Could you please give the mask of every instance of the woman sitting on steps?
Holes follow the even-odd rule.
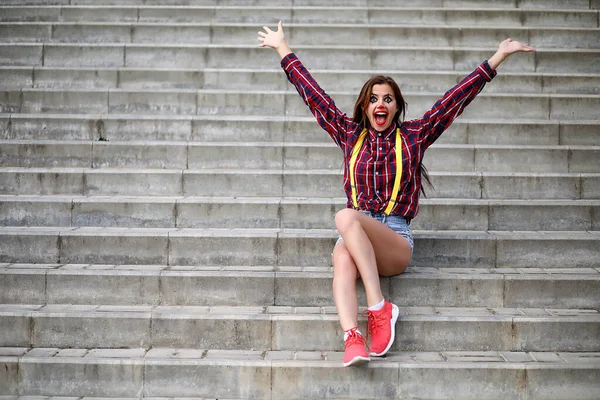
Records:
[[[335,214],[335,225],[341,236],[333,249],[333,295],[344,336],[345,347],[344,366],[355,365],[369,361],[371,356],[383,356],[390,350],[395,337],[395,326],[399,311],[397,306],[385,300],[381,291],[379,276],[392,276],[405,272],[412,255],[413,241],[409,226],[411,220],[418,212],[419,192],[422,188],[422,178],[429,179],[422,165],[423,153],[450,125],[483,88],[496,74],[496,68],[510,55],[517,52],[533,52],[532,47],[510,39],[501,42],[496,53],[445,94],[420,120],[403,121],[406,105],[398,85],[389,77],[375,76],[365,83],[356,102],[352,119],[341,112],[330,97],[322,90],[288,45],[284,37],[281,21],[276,32],[266,27],[258,33],[259,46],[274,48],[281,58],[281,65],[287,76],[321,126],[344,153],[344,189],[348,199],[346,208]],[[367,303],[367,333],[370,340],[368,353],[365,347],[365,340],[358,328],[358,303],[355,280],[360,276],[365,287]]]

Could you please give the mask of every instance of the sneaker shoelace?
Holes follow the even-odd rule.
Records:
[[[345,347],[348,347],[355,344],[362,344],[364,345],[363,336],[357,333],[357,328],[353,328],[350,330],[346,332],[348,332],[348,336],[345,342]]]
[[[384,328],[386,324],[386,320],[383,316],[382,313],[378,313],[371,311],[367,309],[362,313],[363,317],[367,317],[368,322],[367,333],[367,338],[371,335],[375,335],[380,328]]]

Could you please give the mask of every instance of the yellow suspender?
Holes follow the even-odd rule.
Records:
[[[357,196],[357,191],[355,183],[355,176],[354,172],[356,160],[359,152],[362,147],[362,145],[368,131],[367,129],[364,129],[359,136],[358,140],[355,146],[352,151],[349,168],[350,179],[352,194],[352,202],[355,209],[358,209]]]
[[[384,212],[387,216],[390,214],[396,202],[397,196],[399,191],[402,173],[402,143],[403,141],[399,127],[396,131],[396,166],[397,168],[391,197]],[[356,184],[355,181],[355,176],[354,172],[356,160],[368,131],[366,128],[360,134],[356,144],[352,151],[349,168],[350,180],[351,180],[352,202],[354,207],[358,209]]]

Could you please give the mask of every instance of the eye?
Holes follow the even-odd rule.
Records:
[[[390,103],[394,100],[393,99],[391,96],[386,96],[384,100],[385,102],[389,104]]]
[[[370,102],[373,103],[377,102],[377,97],[373,95],[370,97]]]

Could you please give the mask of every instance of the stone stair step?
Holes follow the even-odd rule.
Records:
[[[318,199],[270,197],[184,197],[180,196],[162,197],[132,196],[127,197],[67,196],[16,196],[0,195],[0,226],[72,227],[161,228],[236,228],[333,229],[335,212],[346,207],[346,198],[324,198]],[[528,231],[600,231],[600,200],[501,200],[437,199],[427,198],[420,201],[419,215],[411,222],[411,230]]]
[[[18,264],[0,264],[0,304],[46,304],[182,306],[290,306],[298,307],[334,306],[331,290],[333,274],[330,267],[295,266],[281,267],[214,266],[210,267],[146,265]],[[394,303],[406,307],[473,307],[506,308],[593,309],[600,309],[600,268],[439,268],[409,267],[404,274],[390,278],[381,277],[381,287],[385,298]],[[358,281],[359,304],[366,305],[363,285]]]
[[[600,5],[596,0],[545,0],[496,0],[492,1],[468,0],[399,0],[394,3],[396,7],[402,7],[437,8],[441,7],[456,8],[471,8],[475,7],[488,8],[503,8],[510,9],[517,8],[566,9],[599,9]],[[258,6],[277,7],[306,6],[333,6],[356,7],[389,7],[389,1],[382,0],[259,0],[254,0],[251,5]],[[103,5],[156,5],[160,4],[174,6],[223,6],[228,7],[232,6],[239,7],[247,2],[240,0],[102,0]],[[97,5],[97,1],[93,0],[2,0],[1,5]]]
[[[390,352],[385,358],[375,359],[364,368],[341,368],[343,353],[330,351],[299,352],[252,350],[161,348],[105,349],[101,348],[77,349],[12,347],[0,349],[0,359],[6,367],[6,394],[15,395],[108,396],[134,400],[143,392],[145,398],[156,400],[166,397],[199,396],[213,398],[249,398],[272,399],[330,398],[392,399],[402,398],[475,399],[575,398],[593,400],[600,394],[600,352],[505,352],[499,351],[477,352]]]
[[[192,196],[243,197],[250,195],[261,197],[345,197],[341,187],[342,175],[340,170],[230,170],[126,169],[109,168],[101,169],[67,168],[13,168],[0,168],[0,188],[3,195],[75,195],[98,196]],[[435,187],[428,189],[428,197],[433,198],[491,199],[586,199],[600,199],[599,183],[600,173],[514,173],[468,172],[433,172],[429,175]]]
[[[0,43],[0,65],[5,66],[102,67],[146,67],[151,64],[154,68],[218,68],[242,65],[247,68],[263,68],[270,56],[272,61],[268,66],[278,66],[277,55],[253,45],[210,45],[108,44],[80,43],[76,44]],[[384,69],[455,70],[460,71],[473,69],[496,52],[497,47],[445,47],[349,46],[294,45],[294,49],[310,69]],[[524,54],[517,58],[512,58],[502,65],[502,71],[560,73],[600,73],[600,49],[542,49],[534,53]]]
[[[1,0],[0,17],[0,113],[0,220],[0,347],[0,394],[0,400],[93,396],[97,398],[414,398],[517,399],[600,398],[600,228],[600,169],[598,147],[600,92],[600,0],[398,0],[393,10],[385,0]],[[496,50],[498,42],[508,36],[534,44],[539,51],[509,60],[480,98],[427,155],[435,186],[412,225],[416,241],[414,259],[406,275],[381,279],[384,295],[402,306],[393,353],[362,368],[341,369],[341,331],[331,297],[331,250],[338,235],[331,224],[336,210],[345,207],[341,185],[341,160],[336,164],[330,139],[318,128],[281,72],[276,53],[256,48],[256,32],[263,22],[272,26],[281,17],[294,49],[343,108],[351,109],[361,84],[376,71],[397,77],[417,118],[445,91]],[[361,286],[359,304],[367,303]]]
[[[567,1],[561,0],[506,0],[483,1],[477,0],[399,0],[394,3],[397,8],[412,8],[417,7],[426,9],[431,8],[497,8],[512,9],[516,8],[549,9],[579,9],[583,10],[600,8],[596,0],[571,0]],[[356,7],[389,7],[389,1],[381,0],[337,0],[333,1],[321,0],[278,0],[274,1],[260,0],[254,0],[253,6],[282,7],[316,7],[333,6]],[[137,5],[155,5],[184,6],[238,7],[246,3],[240,0],[103,0],[101,4],[108,5],[128,6]],[[97,1],[91,0],[3,0],[0,4],[7,5],[97,5]]]
[[[0,112],[7,113],[140,114],[193,115],[220,115],[311,116],[310,112],[297,92],[288,90],[282,91],[199,89],[150,89],[144,90],[108,89],[32,89],[0,90],[0,97],[5,99],[0,106]],[[600,107],[600,95],[489,93],[480,93],[476,101],[466,108],[463,114],[466,118],[500,119],[510,115],[518,119],[538,119],[595,120],[600,119],[597,111]],[[405,92],[403,96],[410,107],[406,115],[407,119],[421,118],[444,93]],[[351,113],[357,96],[355,92],[330,91],[329,94],[341,110]]]
[[[514,37],[536,48],[569,48],[596,49],[600,40],[600,32],[597,28],[545,27],[502,27],[494,24],[483,27],[461,26],[459,30],[454,26],[446,26],[438,24],[434,27],[424,25],[380,24],[312,24],[286,23],[286,35],[294,45],[310,45],[317,43],[324,45],[337,45],[344,42],[362,46],[397,46],[399,36],[403,38],[403,44],[407,46],[474,46],[483,47],[496,45],[507,37]],[[160,23],[126,22],[120,23],[76,22],[0,22],[0,41],[7,43],[13,42],[78,43],[116,43],[199,44],[241,44],[252,45],[257,43],[256,34],[258,28],[256,23]]]
[[[240,90],[283,90],[289,88],[289,83],[281,69],[228,69],[224,68],[186,69],[143,69],[139,68],[17,67],[4,66],[0,68],[4,89],[40,88],[59,89],[85,89],[116,88],[132,90],[139,89],[227,89],[233,87]],[[347,90],[360,90],[363,84],[374,74],[393,75],[398,81],[404,92],[416,91],[445,92],[471,71],[447,72],[439,72],[384,70],[355,71],[343,70],[312,70],[311,72],[323,88],[337,88],[343,82]],[[599,94],[600,90],[593,82],[600,80],[600,74],[565,74],[501,72],[494,80],[494,84],[486,86],[486,93],[536,93],[559,94]]]
[[[482,2],[473,9],[455,8],[418,8],[390,7],[391,2],[384,7],[310,7],[304,6],[284,7],[204,6],[105,6],[45,6],[41,7],[25,6],[4,6],[0,21],[7,22],[109,22],[216,23],[249,23],[262,24],[266,22],[282,20],[289,23],[388,24],[432,24],[470,26],[481,26],[542,27],[598,27],[598,11],[582,9],[560,10],[513,8],[481,9],[488,3]]]
[[[4,304],[0,306],[0,346],[66,347],[87,348],[100,347],[113,348],[158,347],[174,346],[188,348],[241,350],[248,349],[262,349],[284,351],[306,351],[343,350],[342,334],[335,307],[271,307],[173,306],[43,305]],[[600,315],[597,310],[427,307],[399,307],[398,336],[391,349],[395,351],[560,351],[600,352]],[[360,317],[358,326],[365,332],[366,318]]]
[[[332,229],[216,229],[136,228],[4,227],[0,227],[0,262],[11,263],[135,264],[188,265],[202,266],[227,265],[272,266],[305,265],[331,265],[331,252],[339,234]],[[493,231],[414,231],[415,249],[411,263],[415,266],[463,268],[494,268],[543,266],[547,268],[598,268],[600,231],[541,231],[533,232]]]
[[[5,66],[0,68],[3,89],[22,89],[26,88],[43,89],[121,89],[128,90],[151,89],[227,89],[234,87],[238,90],[282,90],[289,89],[290,85],[281,69],[228,69],[224,68],[184,69],[101,68],[9,67]],[[471,71],[439,72],[384,70],[353,71],[345,70],[310,70],[313,76],[326,91],[341,87],[359,92],[365,82],[374,75],[381,74],[395,77],[404,92],[444,92],[455,85]],[[600,74],[564,74],[502,72],[494,78],[494,83],[486,86],[485,93],[596,94],[600,94]]]
[[[277,170],[336,169],[343,163],[341,151],[334,143],[225,142],[138,141],[74,141],[52,140],[45,141],[13,140],[0,141],[3,151],[0,161],[0,167],[105,168],[179,169],[188,170],[218,169]],[[600,146],[519,146],[436,144],[428,149],[424,162],[429,171],[484,172],[577,173],[593,173],[600,170]]]
[[[85,140],[102,141],[149,140],[214,142],[227,141],[241,142],[246,141],[317,142],[331,143],[331,139],[316,123],[313,117],[225,116],[178,116],[82,114],[0,114],[0,140]],[[538,120],[520,119],[506,120],[472,119],[461,117],[455,121],[436,143],[455,144],[526,145],[597,145],[597,138],[600,131],[600,122],[596,120]]]

